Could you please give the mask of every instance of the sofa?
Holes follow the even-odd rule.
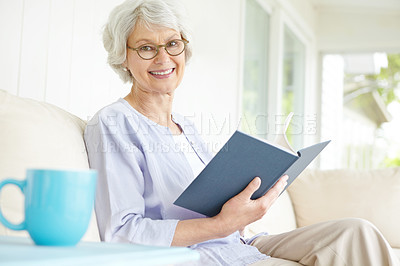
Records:
[[[400,168],[389,168],[373,170],[306,170],[296,180],[281,196],[262,219],[246,227],[245,234],[249,237],[263,231],[267,231],[272,234],[281,233],[322,221],[347,217],[360,217],[368,220],[377,226],[391,245],[400,259]],[[11,177],[23,180],[27,168],[44,168],[85,169],[89,168],[83,137],[85,121],[51,104],[15,96],[0,89],[0,180]],[[15,224],[23,219],[23,195],[15,186],[5,186],[0,196],[0,206],[4,215]],[[93,211],[92,220],[82,241],[100,241],[96,223],[96,218]],[[16,235],[28,237],[26,231],[12,231],[0,224],[0,235]]]

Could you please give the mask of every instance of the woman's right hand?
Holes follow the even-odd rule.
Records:
[[[224,204],[219,214],[214,217],[217,220],[220,227],[221,236],[227,236],[243,228],[249,224],[262,218],[284,189],[287,184],[288,176],[284,175],[280,179],[265,195],[252,201],[251,197],[253,194],[261,185],[261,180],[259,177],[255,177],[241,193],[232,198]]]
[[[261,181],[259,177],[254,178],[244,190],[224,204],[220,213],[214,217],[183,220],[180,220],[177,225],[171,245],[174,246],[188,246],[210,240],[211,239],[222,238],[242,229],[247,225],[259,219],[263,216],[278,197],[283,190],[287,183],[288,176],[283,176],[265,195],[255,200],[251,200],[251,197],[255,191],[259,188]]]

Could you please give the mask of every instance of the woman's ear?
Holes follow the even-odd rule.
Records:
[[[128,66],[126,59],[122,64],[123,69],[124,71],[128,71],[130,69],[126,66]]]

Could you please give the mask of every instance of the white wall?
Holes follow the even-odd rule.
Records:
[[[97,109],[116,98],[125,88],[105,63],[105,52],[102,46],[100,30],[107,18],[110,8],[122,1],[118,0],[95,0],[18,0],[12,1],[0,0],[0,33],[2,37],[0,45],[0,88],[16,95],[37,99],[52,103],[69,111],[85,119],[93,114]]]
[[[111,9],[123,0],[0,0],[0,34],[2,38],[0,45],[0,88],[16,95],[37,99],[52,103],[86,119],[94,114],[97,110],[129,92],[129,85],[120,83],[118,76],[106,65],[106,54],[101,42],[101,30]],[[194,52],[193,58],[187,68],[183,82],[177,91],[175,109],[186,115],[193,116],[200,128],[204,127],[205,133],[211,128],[215,134],[222,130],[226,136],[222,136],[223,140],[237,125],[241,69],[240,67],[242,4],[242,0],[207,1],[185,0],[184,3],[192,20]],[[210,122],[211,113],[216,116]],[[224,121],[231,117],[233,121]]]
[[[383,51],[396,53],[400,52],[400,9],[395,9],[391,10],[385,9],[370,9],[368,8],[360,10],[348,9],[325,9],[318,10],[318,21],[317,25],[318,46],[319,50],[325,53],[358,52],[370,52]]]
[[[231,0],[217,1],[209,0],[205,1],[191,0],[185,0],[184,2],[193,25],[193,35],[194,53],[191,61],[187,67],[183,82],[176,92],[175,103],[175,110],[189,116],[197,125],[198,129],[203,135],[207,142],[212,142],[215,146],[214,151],[218,149],[234,131],[237,127],[240,113],[238,108],[241,85],[241,45],[243,10],[242,11],[243,0]]]
[[[111,9],[124,0],[0,0],[0,33],[3,37],[0,46],[0,88],[20,96],[32,98],[52,103],[73,113],[84,119],[91,117],[98,109],[126,95],[130,88],[128,84],[124,85],[106,63],[106,56],[101,39],[101,30]],[[242,70],[243,29],[245,0],[203,0],[183,0],[192,21],[194,53],[193,58],[187,67],[184,79],[176,93],[175,110],[186,115],[191,116],[205,137],[218,145],[222,144],[238,126],[241,106]],[[270,113],[276,113],[279,109],[280,96],[279,92],[282,51],[282,24],[288,25],[307,46],[306,83],[308,97],[305,104],[308,113],[316,113],[315,72],[316,59],[315,40],[315,16],[313,8],[307,1],[302,5],[289,0],[258,0],[270,10],[272,16],[270,81],[270,86],[276,93],[271,102],[267,103],[270,107]]]

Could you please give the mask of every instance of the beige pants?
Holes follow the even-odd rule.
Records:
[[[263,253],[272,257],[272,258],[261,261],[251,265],[266,265],[270,266],[275,265],[303,265],[340,266],[344,265],[351,266],[389,266],[400,265],[399,261],[390,246],[376,227],[367,221],[362,219],[351,218],[320,223],[313,225],[297,229],[293,231],[277,235],[260,236],[251,244],[256,247]]]

